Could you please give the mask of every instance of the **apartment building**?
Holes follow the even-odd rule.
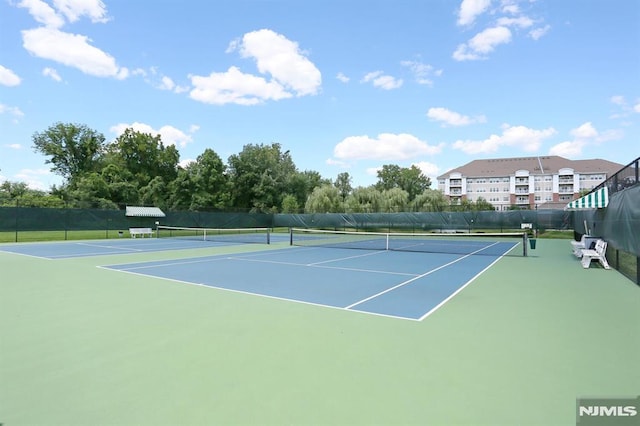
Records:
[[[625,166],[603,159],[571,160],[558,156],[538,156],[530,157],[506,158],[475,160],[438,176],[438,187],[453,204],[459,204],[463,200],[476,201],[481,197],[493,205],[497,211],[509,210],[515,206],[522,209],[561,208],[574,199],[578,198],[581,191],[592,189]]]

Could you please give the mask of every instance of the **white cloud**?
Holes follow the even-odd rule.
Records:
[[[611,103],[621,106],[625,106],[626,105],[626,101],[623,95],[615,95],[610,98]]]
[[[49,189],[49,186],[42,181],[43,178],[50,178],[54,176],[49,169],[22,169],[15,176],[18,181],[25,182],[29,188],[37,190],[46,191]]]
[[[366,83],[372,83],[374,87],[377,87],[386,90],[392,90],[401,87],[403,83],[403,79],[397,79],[394,77],[386,75],[381,71],[375,71],[369,73],[365,75],[361,82]]]
[[[1,65],[0,66],[0,84],[2,85],[11,87],[19,85],[21,81],[20,77],[11,70]]]
[[[423,174],[431,179],[432,183],[436,183],[437,188],[437,177],[440,173],[440,170],[438,166],[432,163],[423,161],[411,164],[414,165],[420,169]]]
[[[498,26],[503,26],[507,27],[509,26],[521,28],[528,28],[534,25],[534,21],[530,18],[526,16],[519,16],[517,17],[502,17],[497,20]]]
[[[6,147],[13,149],[18,150],[22,149],[22,146],[19,144],[7,144]]]
[[[275,81],[269,82],[263,78],[250,74],[242,73],[237,67],[230,67],[225,73],[212,73],[208,76],[190,76],[191,82],[194,87],[190,93],[190,97],[195,100],[205,103],[220,105],[231,103],[242,105],[253,105],[261,103],[267,100],[279,100],[292,97],[292,94],[286,91],[285,88]]]
[[[111,127],[110,131],[114,133],[118,138],[125,130],[130,128],[141,133],[147,133],[153,135],[160,135],[162,141],[165,146],[170,145],[174,145],[183,147],[192,142],[192,138],[191,134],[200,128],[192,125],[190,128],[190,133],[188,134],[170,125],[166,125],[157,130],[145,123],[134,122],[130,124],[124,123],[120,123]]]
[[[58,82],[62,82],[62,79],[56,70],[52,68],[48,67],[47,67],[43,69],[42,74],[45,76],[49,77],[54,80]]]
[[[27,51],[40,58],[49,59],[67,66],[74,67],[87,74],[99,77],[113,77],[119,79],[125,79],[129,73],[127,69],[118,67],[114,58],[101,50],[91,45],[88,37],[81,35],[63,32],[53,28],[40,27],[35,29],[22,31],[23,39],[23,45]]]
[[[533,40],[537,40],[546,35],[551,28],[551,26],[549,25],[545,25],[547,26],[536,28],[534,29],[529,32],[529,38],[530,36]]]
[[[488,28],[474,36],[468,43],[468,46],[475,52],[486,54],[492,52],[497,45],[511,42],[511,31],[507,28],[499,25],[498,27]]]
[[[1,104],[0,105],[0,115],[2,114],[6,114],[10,115],[13,119],[11,120],[15,123],[17,123],[19,119],[23,117],[24,113],[17,107],[12,107],[7,105]]]
[[[338,160],[331,158],[330,158],[324,162],[328,165],[337,166],[346,169],[351,167],[351,164],[345,161]]]
[[[346,138],[336,145],[334,149],[334,157],[340,160],[359,160],[363,159],[390,160],[406,160],[422,155],[431,155],[439,153],[444,145],[432,146],[412,135],[408,134],[399,134],[383,133],[374,138],[365,135],[361,136],[351,136]]]
[[[486,122],[486,117],[482,115],[471,117],[459,114],[459,113],[440,107],[428,109],[427,116],[432,120],[441,122],[443,127],[450,126],[464,126],[476,123],[482,123]]]
[[[63,26],[65,22],[62,16],[53,8],[48,4],[40,0],[22,0],[16,5],[19,7],[28,9],[29,14],[38,22],[50,28],[59,28]]]
[[[556,155],[566,157],[577,157],[581,155],[583,149],[586,144],[586,141],[577,140],[572,141],[565,141],[553,146],[549,151],[549,155]]]
[[[178,165],[182,168],[186,168],[190,165],[197,162],[196,161],[195,159],[185,159],[180,161],[179,161]]]
[[[350,80],[350,78],[346,76],[346,75],[341,72],[339,72],[336,76],[336,78],[340,81],[344,83],[348,83]]]
[[[372,176],[377,177],[378,172],[382,170],[382,166],[379,166],[375,167],[366,168],[365,172],[368,176]]]
[[[560,155],[576,157],[581,155],[584,148],[590,145],[597,145],[601,143],[620,139],[623,137],[623,133],[618,130],[610,130],[603,132],[599,132],[590,121],[585,123],[576,128],[571,130],[570,134],[575,138],[570,141],[565,141],[553,146],[548,152],[552,155]]]
[[[463,0],[460,6],[458,13],[458,17],[457,24],[461,26],[470,25],[475,21],[477,17],[487,11],[491,3],[491,0]]]
[[[17,7],[26,8],[31,16],[38,22],[49,28],[61,28],[65,23],[65,19],[69,22],[75,22],[85,15],[94,23],[103,23],[108,21],[106,9],[104,3],[100,0],[53,0],[53,7],[47,3],[41,0],[20,0]]]
[[[407,67],[411,70],[415,77],[416,82],[419,84],[431,86],[433,85],[432,77],[438,77],[442,75],[442,69],[435,69],[432,65],[423,63],[418,61],[405,60],[401,62],[401,65]]]
[[[161,82],[158,87],[158,88],[162,90],[169,90],[169,91],[173,90],[176,86],[172,79],[166,76],[161,77]]]
[[[318,93],[321,83],[321,73],[299,48],[298,44],[268,29],[264,29],[245,34],[241,39],[231,42],[226,52],[239,51],[242,57],[254,59],[260,73],[269,75],[271,79],[242,72],[238,67],[232,66],[225,72],[213,72],[207,76],[190,75],[193,88],[189,94],[192,99],[205,103],[220,105],[231,103],[243,105],[254,105],[269,100],[279,100],[299,96],[314,95]]]
[[[69,22],[76,22],[81,17],[86,16],[94,23],[104,23],[108,21],[107,12],[104,3],[100,0],[53,0],[54,5],[58,11],[62,13],[66,17]]]
[[[510,29],[519,30],[529,30],[527,35],[535,41],[546,35],[552,26],[544,24],[543,19],[539,19],[527,15],[521,11],[520,4],[524,1],[512,0],[500,0],[500,5],[493,8],[490,0],[464,0],[459,8],[457,25],[469,25],[474,23],[478,17],[486,13],[487,19],[483,19],[487,26],[467,42],[458,45],[452,56],[456,61],[464,61],[486,59],[489,53],[493,52],[497,46],[511,42],[513,35]],[[530,0],[528,4],[533,5],[536,0]]]
[[[634,105],[633,110],[638,113],[640,113],[640,102],[639,102]]]
[[[520,9],[518,5],[509,1],[505,0],[503,0],[502,9],[501,9],[503,13],[515,15],[519,13]]]
[[[305,55],[300,49],[297,43],[290,40],[282,35],[268,29],[263,29],[245,34],[241,41],[233,42],[228,51],[237,49],[243,58],[251,58],[255,60],[259,73],[268,74],[282,86],[294,92],[298,96],[313,95],[317,94],[321,84],[321,73],[317,68]]]
[[[466,43],[459,45],[453,55],[453,58],[458,61],[485,59],[487,54],[491,53],[497,45],[509,43],[511,41],[512,33],[507,27],[501,26],[488,28],[477,34]]]
[[[460,150],[468,154],[490,153],[498,151],[498,149],[504,146],[516,147],[527,152],[535,152],[540,148],[542,141],[556,134],[556,129],[550,128],[539,130],[533,129],[522,126],[511,126],[505,123],[502,127],[503,131],[501,135],[492,135],[486,139],[482,140],[458,140],[453,144],[453,148]]]
[[[594,138],[598,136],[598,132],[592,124],[591,122],[587,122],[575,129],[572,129],[570,133],[577,139],[589,139]]]

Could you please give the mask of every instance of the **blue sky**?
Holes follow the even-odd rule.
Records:
[[[417,165],[432,178],[475,159],[557,154],[571,159],[601,158],[625,164],[640,155],[640,2],[628,0],[233,0],[157,1],[105,0],[0,0],[0,180],[22,181],[40,190],[62,181],[50,172],[45,157],[32,151],[32,136],[57,122],[86,124],[112,141],[126,128],[161,134],[164,144],[176,144],[183,163],[193,159],[210,147],[224,160],[242,150],[244,145],[280,143],[301,170],[314,170],[333,181],[341,171],[350,173],[355,187],[376,183],[376,170],[386,164]]]

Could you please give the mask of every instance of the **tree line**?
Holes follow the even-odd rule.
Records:
[[[319,172],[311,170],[299,171],[288,150],[283,152],[280,144],[246,144],[240,153],[231,155],[225,163],[213,149],[207,148],[194,161],[180,166],[180,155],[175,145],[165,145],[160,136],[128,129],[109,144],[103,135],[83,124],[56,123],[43,131],[35,133],[32,138],[34,151],[44,155],[53,172],[63,178],[63,183],[46,191],[31,190],[26,183],[6,181],[0,185],[0,206],[64,207],[115,209],[128,205],[151,205],[170,210],[213,211],[237,211],[279,213],[374,212],[470,210],[493,210],[493,206],[482,198],[475,202],[466,201],[452,207],[442,192],[431,188],[431,181],[416,165],[407,168],[392,164],[384,165],[377,173],[377,183],[367,187],[353,187],[350,173],[342,172],[333,180],[322,177]]]

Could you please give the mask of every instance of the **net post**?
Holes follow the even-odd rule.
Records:
[[[291,226],[289,229],[289,240],[290,246],[293,246],[293,229]]]
[[[528,256],[527,246],[528,244],[528,235],[525,231],[523,234],[523,256],[526,257]]]
[[[267,228],[266,231],[266,241],[267,239],[266,243],[269,244],[270,244],[270,228]]]
[[[390,246],[389,245],[390,234],[388,232],[386,235],[386,250],[388,251]]]

